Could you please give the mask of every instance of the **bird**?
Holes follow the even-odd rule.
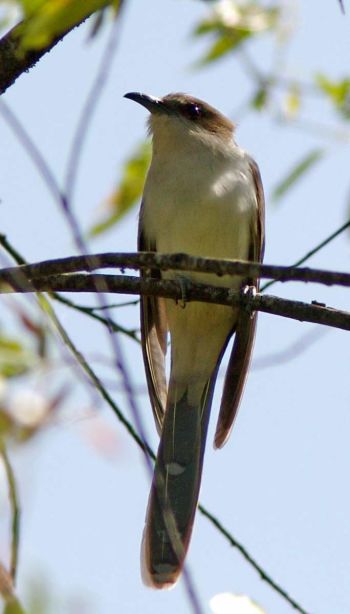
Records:
[[[258,279],[224,275],[217,278],[213,273],[164,271],[153,269],[140,274],[159,279],[178,280],[184,290],[184,301],[141,295],[141,334],[143,357],[149,394],[156,425],[160,439],[147,511],[141,551],[141,570],[144,583],[154,588],[169,588],[176,583],[182,571],[192,532],[199,494],[210,410],[219,366],[230,339],[235,335],[226,373],[214,442],[214,448],[221,448],[229,437],[238,409],[249,367],[255,335],[257,315],[243,308],[186,301],[186,283],[197,282],[240,290],[258,287]],[[139,217],[138,250],[169,254],[182,252],[194,256],[262,262],[264,251],[265,208],[263,187],[259,169],[253,158],[235,143],[235,126],[231,120],[206,102],[187,94],[175,93],[157,97],[138,92],[128,92],[125,97],[142,105],[149,112],[148,129],[152,139],[152,157],[145,183]],[[167,382],[165,361],[168,343],[170,335],[170,373]]]

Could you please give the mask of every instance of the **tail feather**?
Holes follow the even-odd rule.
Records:
[[[189,405],[186,392],[175,404],[169,404],[165,413],[148,508],[142,548],[143,562],[142,569],[143,579],[146,584],[158,588],[169,587],[175,583],[181,571],[191,536],[198,501],[209,416],[216,373],[204,387],[200,405],[196,407]]]

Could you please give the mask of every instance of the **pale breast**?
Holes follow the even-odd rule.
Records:
[[[249,250],[251,222],[257,211],[256,196],[248,159],[242,151],[237,149],[237,155],[224,159],[213,160],[212,151],[207,159],[187,159],[185,165],[178,157],[176,163],[160,166],[156,161],[152,164],[145,187],[144,199],[143,228],[147,235],[154,240],[159,252],[167,253],[182,252],[200,256],[235,259],[247,259]],[[213,277],[200,274],[190,274],[190,278],[211,282]],[[224,285],[237,285],[224,278],[216,278],[215,282]],[[168,272],[167,277],[174,276]]]

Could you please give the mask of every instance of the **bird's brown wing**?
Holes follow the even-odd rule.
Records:
[[[247,376],[254,343],[257,317],[256,313],[250,314],[246,311],[240,310],[236,326],[234,342],[226,374],[218,421],[214,441],[214,447],[219,448],[225,444],[230,434],[237,412]],[[264,247],[264,227],[265,207],[263,187],[258,166],[252,158],[249,163],[255,188],[257,201],[257,214],[251,226],[251,236],[249,256],[249,260],[259,262],[263,261]],[[243,283],[258,287],[258,279],[247,279]]]
[[[151,403],[158,432],[160,435],[166,403],[167,391],[165,369],[165,357],[167,346],[167,324],[164,299],[155,297],[141,296],[140,303],[141,337],[142,348],[147,382]],[[143,203],[141,206],[138,239],[138,251],[156,251],[156,246],[151,243],[145,236],[142,225]],[[160,279],[160,272],[152,269],[150,272],[141,271],[141,277],[149,276]]]

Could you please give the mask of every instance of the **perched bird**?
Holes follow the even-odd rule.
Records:
[[[214,387],[219,365],[229,340],[234,333],[235,337],[227,370],[215,438],[215,447],[221,447],[229,436],[238,408],[249,366],[256,326],[256,314],[251,315],[245,310],[200,302],[178,303],[169,299],[141,297],[141,325],[143,354],[149,392],[156,424],[161,437],[149,501],[142,550],[142,572],[145,583],[157,588],[168,587],[175,583],[181,571],[190,540],[198,500],[207,430]],[[264,248],[264,196],[259,170],[254,160],[235,143],[234,124],[210,105],[189,95],[175,93],[158,98],[133,91],[125,96],[142,105],[150,112],[149,129],[153,142],[153,154],[144,190],[139,223],[138,250],[165,253],[184,252],[195,256],[262,261]],[[153,271],[147,274],[157,278],[188,280],[227,287],[237,290],[247,285],[257,286],[257,280],[195,272],[183,273]],[[171,340],[171,364],[168,386],[165,373],[165,358],[168,332]]]

